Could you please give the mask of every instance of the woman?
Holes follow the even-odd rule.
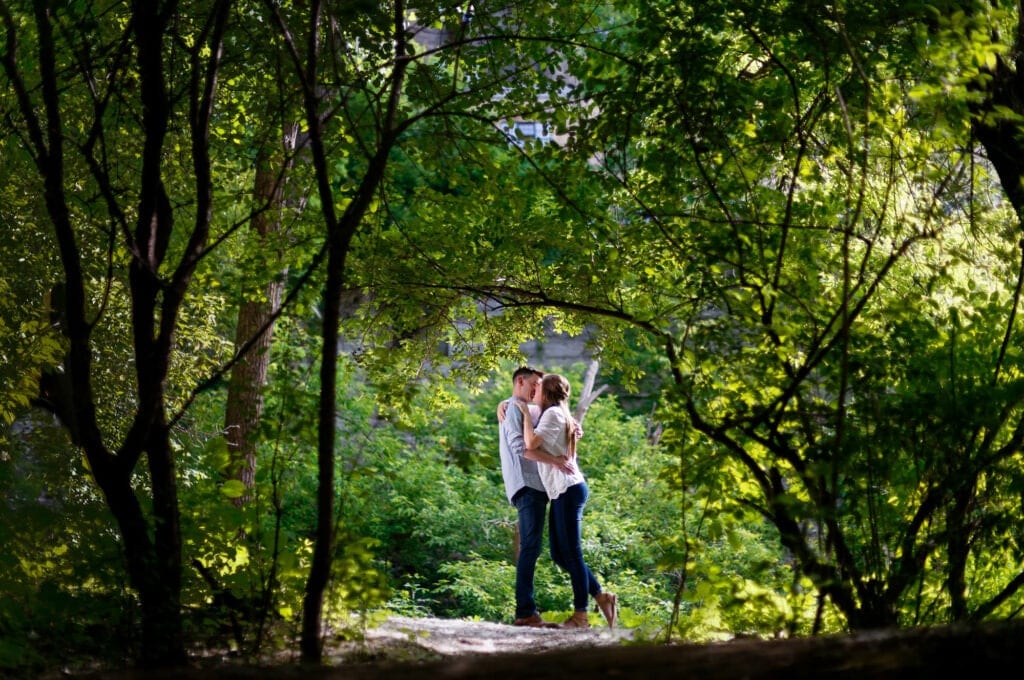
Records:
[[[552,502],[549,513],[549,529],[552,560],[568,572],[572,581],[574,613],[562,628],[588,628],[587,608],[588,596],[593,596],[610,627],[614,627],[616,615],[616,594],[602,592],[599,582],[585,563],[582,552],[581,533],[583,509],[590,493],[584,477],[577,464],[571,474],[554,465],[539,465],[541,479]],[[540,402],[542,414],[535,429],[524,403],[514,402],[524,414],[524,438],[527,449],[523,456],[535,460],[543,460],[543,453],[576,462],[576,424],[568,408],[570,389],[568,381],[562,375],[548,374],[542,379]]]

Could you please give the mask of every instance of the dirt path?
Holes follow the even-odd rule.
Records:
[[[487,680],[528,676],[532,680],[567,680],[571,678],[642,678],[649,680],[696,678],[703,680],[896,680],[945,677],[964,678],[1017,677],[1024,666],[1024,621],[901,630],[786,640],[738,640],[724,643],[667,645],[621,644],[630,638],[630,631],[598,627],[585,631],[522,628],[482,622],[394,617],[373,630],[361,642],[333,642],[327,646],[324,666],[303,668],[295,659],[281,659],[272,665],[239,665],[226,660],[174,671],[73,674],[80,678],[115,680]]]
[[[365,641],[331,643],[324,654],[337,664],[386,661],[401,662],[438,661],[455,657],[518,653],[535,653],[562,649],[614,646],[633,638],[631,631],[622,628],[610,629],[606,626],[594,626],[584,631],[543,628],[528,628],[488,622],[393,616],[380,626],[367,630]]]
[[[593,628],[587,631],[521,629],[499,624],[403,618],[393,618],[370,635],[368,642],[379,650],[400,649],[428,656],[401,659],[393,655],[327,668],[315,677],[333,680],[489,680],[502,677],[529,677],[533,680],[606,677],[653,680],[687,678],[706,680],[793,680],[824,678],[831,680],[902,680],[906,678],[958,677],[963,678],[1017,677],[1024,662],[1024,622],[879,631],[869,633],[784,640],[745,640],[703,645],[663,645],[619,644],[630,637],[628,631]]]

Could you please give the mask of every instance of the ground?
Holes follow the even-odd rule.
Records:
[[[609,629],[606,625],[594,626],[587,630],[518,627],[486,622],[429,618],[412,618],[393,616],[380,626],[367,630],[365,641],[333,642],[325,651],[333,662],[344,664],[367,659],[381,661],[439,661],[447,658],[499,654],[530,654],[560,649],[605,646],[617,646],[633,639],[632,631],[623,628]]]
[[[363,641],[332,641],[326,646],[327,664],[317,668],[303,668],[291,660],[268,667],[242,666],[229,660],[202,664],[182,672],[93,674],[88,677],[158,680],[163,678],[226,679],[378,680],[479,679],[498,677],[528,677],[532,680],[605,677],[626,678],[698,678],[702,680],[795,680],[803,678],[855,679],[959,677],[964,678],[1019,677],[1024,660],[1024,623],[1003,623],[974,627],[961,626],[872,632],[867,634],[780,640],[737,640],[716,644],[662,645],[642,644],[632,639],[630,631],[599,626],[586,631],[523,628],[485,622],[394,617],[368,633]]]
[[[1010,623],[879,631],[861,634],[785,640],[740,640],[704,645],[650,645],[632,641],[631,631],[600,626],[584,631],[517,628],[493,623],[395,618],[369,634],[370,648],[420,650],[425,658],[397,663],[394,653],[369,664],[352,663],[324,671],[323,677],[362,679],[452,678],[460,680],[502,677],[558,678],[575,677],[739,679],[855,678],[992,677],[1019,677],[1024,657],[1024,623]]]

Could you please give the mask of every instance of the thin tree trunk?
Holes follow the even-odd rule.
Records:
[[[319,663],[321,659],[321,618],[324,594],[329,580],[334,544],[334,485],[337,394],[336,390],[340,309],[346,273],[346,262],[351,242],[384,178],[389,155],[398,137],[396,121],[406,70],[408,66],[405,3],[401,0],[396,0],[393,7],[393,29],[395,57],[386,109],[380,125],[381,134],[357,191],[339,217],[335,203],[322,131],[318,94],[316,90],[320,46],[317,35],[322,18],[323,5],[315,0],[311,7],[310,32],[304,71],[304,105],[310,138],[310,147],[326,229],[328,249],[328,271],[323,296],[322,362],[320,371],[321,385],[318,430],[318,463],[317,528],[311,567],[304,594],[302,630],[300,645],[302,662]],[[298,68],[301,62],[298,53],[292,52]]]
[[[328,259],[328,277],[323,296],[324,304],[320,379],[321,385],[318,430],[318,460],[317,525],[312,563],[304,594],[301,645],[302,660],[307,663],[319,663],[321,658],[320,627],[324,594],[329,581],[334,534],[334,441],[336,430],[336,388],[338,357],[338,329],[343,272],[347,246],[342,250],[336,236],[332,236]]]
[[[595,389],[594,386],[597,374],[601,363],[595,359],[591,359],[588,364],[573,415],[576,421],[581,425],[589,408],[596,399],[607,389],[607,385],[601,385]]]

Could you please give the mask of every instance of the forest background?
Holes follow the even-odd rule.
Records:
[[[320,662],[324,634],[370,624],[382,611],[507,621],[511,600],[514,514],[502,497],[493,414],[526,342],[557,333],[585,336],[594,364],[543,365],[584,386],[598,364],[605,391],[588,392],[581,457],[594,493],[586,517],[586,558],[623,603],[622,622],[650,640],[791,635],[1014,618],[1024,604],[1021,335],[1024,80],[1020,68],[1024,21],[1015,2],[609,2],[341,3],[220,0],[132,2],[0,0],[3,134],[0,138],[0,489],[0,669],[26,673],[68,657],[177,666],[196,648],[226,645],[249,657],[297,645],[302,661]],[[569,602],[566,579],[542,566],[540,606],[556,612]]]

